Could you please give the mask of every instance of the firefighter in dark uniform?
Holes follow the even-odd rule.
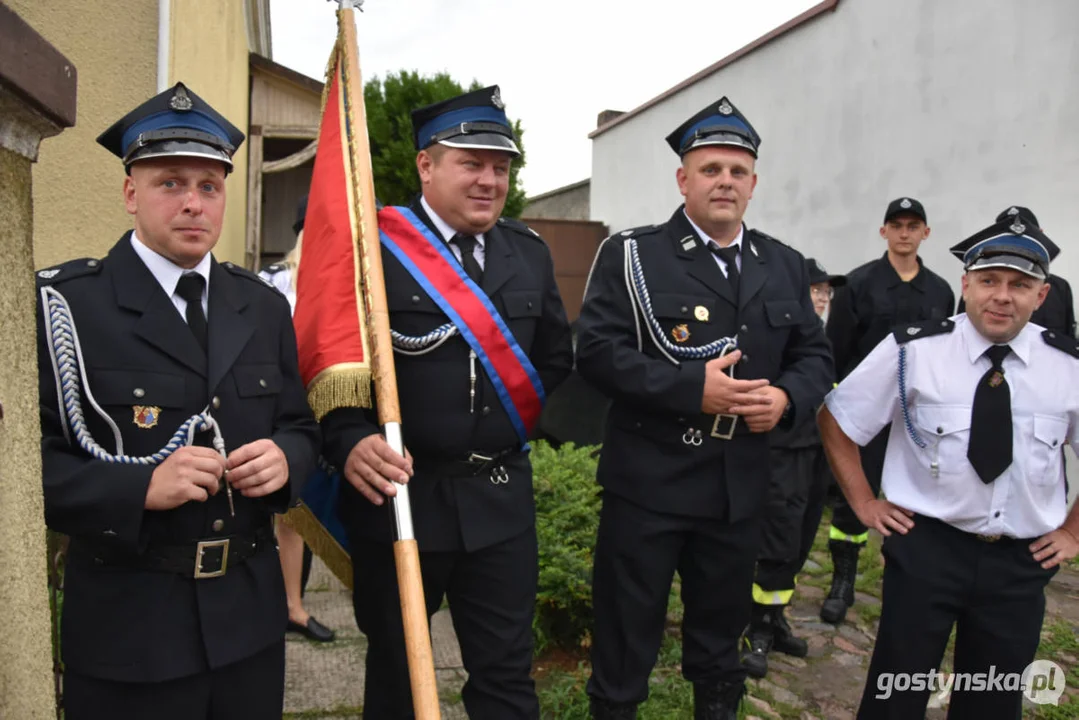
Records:
[[[407,459],[393,452],[380,432],[375,411],[346,408],[335,410],[322,419],[325,457],[344,474],[340,512],[348,532],[355,575],[354,608],[358,626],[368,639],[364,709],[365,720],[413,717],[393,552],[392,517],[384,496],[395,494],[394,482],[408,482],[429,616],[448,598],[468,678],[461,695],[473,720],[539,718],[539,708],[532,678],[532,624],[538,571],[531,468],[528,456],[489,375],[459,334],[426,350],[397,354],[395,359]],[[551,253],[540,237],[519,221],[500,217],[508,190],[510,163],[520,155],[497,88],[489,87],[413,111],[412,121],[422,193],[409,208],[436,237],[446,242],[454,257],[498,311],[549,393],[568,375],[572,364],[571,333],[555,282]],[[421,337],[450,320],[401,261],[383,246],[383,261],[391,327],[403,336]]]
[[[767,672],[767,653],[774,650],[797,657],[805,657],[808,652],[807,642],[794,636],[784,614],[784,608],[791,603],[795,588],[795,579],[809,555],[822,515],[828,488],[832,481],[814,415],[805,415],[798,426],[774,429],[770,434],[771,479],[755,579],[752,589],[753,603],[752,619],[746,635],[743,661],[749,674],[755,677],[764,677]],[[840,275],[830,275],[816,259],[806,258],[806,267],[814,309],[823,322],[836,287],[845,286],[846,278]]]
[[[676,177],[685,201],[664,224],[619,232],[603,242],[592,270],[579,323],[577,365],[582,376],[613,399],[598,470],[603,502],[594,561],[593,595],[595,615],[591,676],[587,689],[595,718],[632,718],[648,693],[648,679],[660,648],[673,574],[680,572],[685,612],[683,627],[683,674],[694,686],[695,719],[734,719],[743,692],[745,673],[739,658],[739,640],[750,619],[752,581],[768,481],[768,434],[779,422],[789,427],[811,416],[834,381],[827,341],[811,303],[804,257],[778,240],[744,226],[742,219],[756,182],[757,132],[726,97],[684,122],[666,141],[683,160]]]
[[[287,299],[254,274],[213,257],[225,208],[225,181],[243,134],[181,83],[131,111],[97,139],[125,164],[124,201],[135,223],[103,259],[77,260],[38,272],[40,398],[45,509],[48,526],[70,536],[62,624],[65,712],[68,720],[280,718],[283,704],[286,604],[271,515],[285,510],[315,466],[320,437],[298,374],[295,339]]]
[[[1054,274],[1050,274],[1047,281],[1050,289],[1044,302],[1032,315],[1030,322],[1043,327],[1076,338],[1076,322],[1072,289],[1066,279]],[[1011,206],[996,216],[997,223],[1006,219],[1019,219],[1042,230],[1035,214],[1028,208],[1020,206]],[[964,300],[960,299],[957,312],[965,312]],[[1054,245],[1050,261],[1054,260],[1060,248]]]
[[[924,205],[916,199],[904,197],[892,201],[887,207],[880,233],[889,246],[883,256],[848,273],[848,285],[836,292],[827,324],[827,335],[832,344],[838,378],[845,378],[872,349],[898,325],[952,316],[955,306],[954,294],[947,282],[923,265],[917,250],[930,233]],[[867,531],[840,494],[835,503],[829,537],[829,547],[833,563],[832,585],[820,611],[822,621],[839,624],[853,602],[859,552],[869,539]],[[860,451],[871,486],[878,493],[888,434],[887,427]]]

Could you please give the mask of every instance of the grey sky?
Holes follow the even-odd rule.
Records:
[[[366,78],[404,69],[431,74],[444,70],[464,85],[476,79],[485,84],[499,84],[509,115],[522,121],[528,161],[521,177],[530,196],[589,177],[592,168],[589,132],[595,128],[596,114],[605,109],[630,110],[816,4],[818,0],[668,0],[659,3],[607,0],[551,0],[527,3],[516,0],[367,0],[358,21],[361,70]],[[337,3],[324,0],[271,0],[274,61],[320,80],[335,37]]]

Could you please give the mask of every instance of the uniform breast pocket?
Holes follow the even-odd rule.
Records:
[[[715,297],[701,296],[678,293],[656,293],[651,296],[653,314],[661,326],[667,341],[677,345],[696,346],[710,342],[718,337],[716,314],[717,301]]]
[[[123,370],[94,370],[89,373],[90,390],[100,405],[146,405],[167,408],[181,408],[184,403],[184,377],[180,375]]]
[[[764,302],[765,313],[770,327],[776,329],[788,329],[799,324],[802,319],[802,308],[799,302],[795,300],[776,300]]]
[[[282,379],[279,367],[275,364],[246,364],[235,366],[232,373],[235,381],[238,397],[245,398],[274,397],[281,393]]]
[[[1062,447],[1067,437],[1068,423],[1062,417],[1043,415],[1033,415],[1033,445],[1029,479],[1034,485],[1051,486],[1061,483],[1062,455]]]
[[[416,292],[408,293],[392,293],[387,297],[388,308],[391,314],[391,326],[393,330],[407,336],[421,336],[448,322],[448,318],[431,298],[417,288]]]
[[[503,292],[501,296],[503,306],[505,310],[505,319],[518,343],[527,351],[530,349],[535,331],[535,326],[542,313],[542,306],[541,293],[537,290],[516,290]]]
[[[967,455],[971,417],[971,408],[967,406],[917,406],[914,410],[914,420],[920,434],[927,444],[926,450],[929,454],[931,462],[937,462],[940,475],[963,473],[969,466]]]
[[[88,373],[89,389],[94,399],[123,429],[132,423],[143,430],[169,426],[174,429],[188,418],[183,411],[185,391],[184,377],[179,375],[123,370],[95,370]],[[84,416],[90,416],[94,414],[85,397],[83,403]]]

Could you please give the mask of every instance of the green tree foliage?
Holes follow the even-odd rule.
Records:
[[[466,90],[445,72],[422,78],[417,72],[402,71],[388,75],[385,79],[374,78],[365,83],[364,94],[376,193],[379,199],[387,205],[406,205],[421,190],[415,162],[416,151],[413,144],[410,114],[413,109],[451,98],[462,93]],[[519,182],[519,173],[525,162],[521,122],[511,119],[522,154],[512,165],[509,190],[503,215],[518,217],[524,208],[526,195]],[[478,90],[484,86],[474,79],[467,91]]]

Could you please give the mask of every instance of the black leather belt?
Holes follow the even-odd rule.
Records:
[[[486,475],[493,484],[505,484],[509,482],[509,476],[504,466],[505,463],[522,454],[521,448],[516,447],[495,451],[474,451],[463,457],[458,459],[435,460],[428,462],[417,462],[423,469],[433,474],[451,477],[466,477]]]
[[[83,543],[72,545],[78,556],[83,555],[90,556],[95,564],[105,566],[125,567],[131,569],[164,572],[172,572],[197,579],[204,579],[224,576],[227,570],[276,545],[272,530],[265,528],[252,534],[223,537],[172,545],[151,545],[141,555],[132,555],[118,552],[114,549]]]

